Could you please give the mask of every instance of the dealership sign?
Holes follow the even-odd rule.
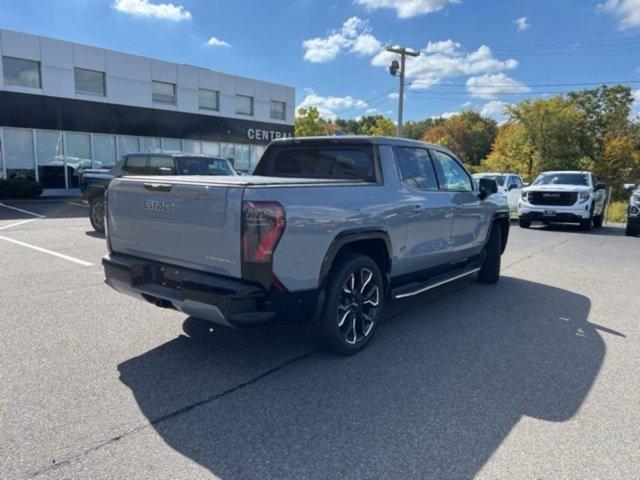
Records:
[[[246,133],[249,140],[254,140],[271,141],[275,139],[284,138],[291,138],[292,134],[287,132],[283,132],[271,130],[254,128],[248,128]]]

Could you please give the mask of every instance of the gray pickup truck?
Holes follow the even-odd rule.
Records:
[[[438,146],[415,141],[381,137],[320,137],[276,140],[270,144],[251,176],[221,177],[147,177],[115,178],[106,194],[108,254],[103,260],[107,283],[117,291],[224,326],[245,327],[272,322],[310,321],[315,340],[325,349],[347,356],[362,349],[376,332],[386,300],[411,297],[448,282],[475,274],[482,283],[495,283],[499,280],[501,256],[508,241],[509,209],[494,180],[481,178],[476,185],[459,160],[449,151]]]

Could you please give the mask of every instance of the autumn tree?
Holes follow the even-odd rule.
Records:
[[[361,129],[361,134],[365,135],[382,136],[394,136],[396,133],[396,126],[392,121],[385,117],[379,116],[381,117],[376,118],[375,123],[371,125],[364,125]]]
[[[533,146],[528,139],[526,130],[523,124],[519,123],[506,123],[500,127],[490,155],[482,162],[482,170],[494,172],[515,172],[521,174],[526,180],[530,181],[535,178],[540,171],[539,166],[538,156]]]
[[[298,110],[295,120],[295,136],[318,136],[325,135],[325,121],[320,116],[318,109],[315,107],[300,107]]]
[[[497,134],[497,123],[492,119],[484,117],[477,112],[469,110],[448,118],[428,128],[422,137],[422,140],[444,146],[453,151],[464,163],[477,166],[491,152],[491,148]]]

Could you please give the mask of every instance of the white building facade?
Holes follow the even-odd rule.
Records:
[[[123,154],[144,151],[180,152],[215,155],[230,158],[238,170],[250,172],[271,139],[293,135],[295,89],[291,87],[245,78],[194,66],[184,65],[18,32],[0,29],[0,177],[5,178],[28,177],[40,181],[46,190],[72,191],[77,188],[79,173],[84,169],[113,165]]]

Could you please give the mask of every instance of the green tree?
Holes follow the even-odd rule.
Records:
[[[375,123],[371,125],[365,125],[361,128],[361,132],[363,135],[384,136],[394,136],[396,133],[396,126],[392,121],[385,117],[379,116],[381,117],[376,118]]]
[[[496,120],[484,117],[475,111],[469,110],[457,114],[431,126],[422,136],[422,140],[445,146],[457,154],[464,163],[475,166],[480,165],[481,161],[489,155],[498,131]]]
[[[325,134],[325,126],[326,122],[321,118],[317,108],[315,107],[309,107],[307,108],[303,107],[298,109],[298,113],[295,119],[295,136],[320,136]]]
[[[437,124],[441,123],[445,121],[445,119],[437,118],[429,118],[424,120],[414,121],[410,121],[403,123],[402,134],[403,138],[417,140],[421,139],[427,130],[433,126]]]
[[[526,100],[518,104],[507,107],[507,111],[511,121],[522,124],[527,139],[535,153],[535,165],[532,171],[572,169],[585,168],[585,156],[588,150],[589,141],[586,129],[587,122],[584,114],[574,102],[561,96],[556,96],[548,99]]]
[[[494,172],[511,172],[520,173],[527,181],[531,181],[540,172],[538,166],[538,157],[536,152],[529,140],[524,125],[520,123],[507,123],[498,128],[498,133],[490,154],[482,163],[482,170]]]
[[[608,136],[626,137],[631,134],[632,128],[630,117],[631,109],[634,99],[631,88],[621,85],[609,87],[604,85],[598,88],[568,93],[568,98],[573,101],[584,115],[586,123],[585,127],[589,138],[588,144],[589,150],[585,152],[595,163],[601,161]]]

